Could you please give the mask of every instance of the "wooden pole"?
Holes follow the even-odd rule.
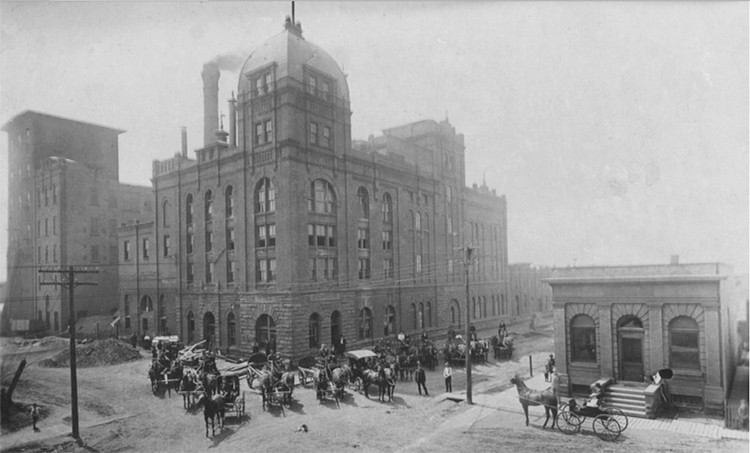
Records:
[[[465,351],[466,385],[466,400],[467,404],[473,404],[472,397],[472,373],[470,351],[470,347],[471,332],[470,328],[471,324],[470,319],[470,303],[469,280],[469,267],[471,263],[471,257],[472,249],[467,246],[465,250],[465,274],[466,310],[466,335],[465,339],[466,343]]]

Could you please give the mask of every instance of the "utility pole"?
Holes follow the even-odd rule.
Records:
[[[63,282],[43,282],[39,285],[60,286],[67,287],[69,291],[69,323],[70,345],[70,365],[71,387],[71,401],[72,437],[80,442],[78,416],[78,404],[77,385],[76,362],[76,348],[75,335],[76,329],[75,325],[76,319],[74,299],[74,289],[78,286],[97,286],[96,282],[77,282],[75,278],[76,274],[89,274],[98,273],[98,270],[82,268],[76,269],[70,265],[66,271],[62,268],[56,269],[39,269],[38,273],[54,273],[62,275]]]
[[[465,281],[466,303],[466,338],[465,359],[466,377],[467,381],[466,386],[466,400],[467,404],[473,404],[472,397],[472,381],[470,349],[471,332],[470,311],[469,273],[469,268],[471,264],[472,254],[474,248],[467,246],[464,248],[465,254]]]

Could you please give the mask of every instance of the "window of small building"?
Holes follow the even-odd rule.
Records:
[[[590,316],[583,314],[574,316],[570,323],[570,339],[571,361],[596,363],[596,329],[594,320]]]
[[[700,369],[699,328],[697,322],[692,318],[685,316],[680,316],[669,322],[669,351],[670,367],[680,369]]]

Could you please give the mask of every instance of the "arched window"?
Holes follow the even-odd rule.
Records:
[[[456,299],[453,299],[451,303],[451,326],[461,327],[461,320],[460,305]]]
[[[312,212],[335,214],[335,194],[332,185],[325,180],[319,179],[313,182],[311,186],[311,195],[309,209]]]
[[[395,309],[392,305],[388,305],[385,309],[384,324],[384,328],[383,335],[386,337],[394,333],[395,326],[396,320]]]
[[[233,218],[234,214],[234,201],[233,186],[230,185],[225,188],[225,217],[228,219]]]
[[[330,318],[331,341],[331,345],[335,344],[337,340],[341,337],[341,315],[339,311],[333,311]]]
[[[421,229],[421,216],[419,212],[415,212],[414,215],[414,227],[415,231],[420,231]]]
[[[700,332],[699,326],[695,320],[686,316],[680,316],[671,320],[668,327],[669,331],[669,359],[671,368],[684,369],[701,369],[700,358],[699,338]]]
[[[487,317],[487,303],[486,296],[482,296],[482,317],[485,318]]]
[[[476,297],[472,297],[472,319],[477,319],[477,304]]]
[[[51,328],[50,309],[50,299],[49,295],[45,295],[45,321],[46,329],[50,329]]]
[[[211,348],[216,346],[215,330],[216,324],[214,315],[210,312],[205,312],[203,320],[203,339],[208,341]]]
[[[237,344],[236,339],[236,325],[235,316],[232,312],[227,315],[227,346],[234,346]]]
[[[152,300],[148,295],[144,295],[141,300],[141,312],[145,313],[148,312],[152,312],[153,310],[153,304]]]
[[[266,314],[263,314],[257,318],[255,329],[255,340],[260,346],[264,346],[269,343],[274,344],[276,343],[276,332],[275,323],[272,317]]]
[[[382,209],[383,219],[382,217],[383,222],[392,222],[392,211],[393,213],[392,196],[387,192],[383,194],[382,203]]]
[[[418,312],[419,318],[419,328],[422,329],[425,327],[424,310],[424,304],[420,302],[419,307],[419,314]]]
[[[308,324],[309,338],[309,348],[318,348],[320,345],[320,317],[317,313],[313,313],[309,318]]]
[[[363,187],[359,187],[357,194],[358,208],[358,212],[359,218],[365,219],[369,219],[369,195],[367,189]]]
[[[193,223],[193,206],[194,202],[192,194],[188,194],[186,197],[186,224],[188,225],[192,225]]]
[[[427,235],[429,232],[429,214],[425,213],[426,214],[423,214],[422,224],[423,228],[423,230]]]
[[[205,194],[205,198],[204,213],[206,222],[212,221],[213,209],[213,195],[211,190],[207,190]]]
[[[493,317],[497,315],[497,300],[495,295],[491,295],[491,301],[492,315]]]
[[[187,315],[187,337],[188,343],[193,343],[195,339],[195,317],[192,311],[189,311]]]
[[[584,362],[596,362],[596,330],[594,320],[589,316],[584,314],[580,314],[573,317],[570,323],[570,335],[571,361]]]
[[[452,201],[452,190],[451,186],[446,186],[446,201],[447,203],[451,203]]]
[[[275,210],[275,189],[270,179],[268,178],[262,178],[256,186],[255,193],[255,213],[274,212]]]
[[[359,339],[362,340],[372,338],[372,314],[370,308],[365,307],[360,310],[358,323]]]
[[[168,200],[164,200],[162,206],[162,211],[163,227],[169,227],[170,223],[170,217],[171,213],[170,210],[169,201]]]
[[[411,303],[411,314],[412,326],[412,330],[416,330],[418,327],[417,323],[418,323],[417,311],[417,307],[415,303]]]

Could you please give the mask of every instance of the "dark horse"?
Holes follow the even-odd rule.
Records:
[[[224,396],[221,394],[214,395],[213,397],[209,397],[203,394],[198,401],[198,405],[203,404],[204,419],[206,427],[206,437],[210,437],[208,433],[209,420],[211,424],[212,436],[215,436],[215,421],[219,425],[220,431],[224,428],[225,404]]]
[[[379,401],[385,401],[385,396],[388,396],[388,400],[392,401],[395,385],[396,376],[392,368],[384,368],[379,372],[372,370],[364,370],[361,375],[363,389],[366,397],[369,398],[368,391],[369,384],[377,384],[379,389]]]
[[[528,406],[544,405],[546,417],[543,428],[545,428],[552,414],[552,428],[554,428],[556,423],[557,411],[558,406],[557,397],[551,387],[542,391],[529,389],[517,374],[509,381],[516,386],[519,397],[519,401],[523,408],[526,419],[526,426],[529,426],[528,411]]]

